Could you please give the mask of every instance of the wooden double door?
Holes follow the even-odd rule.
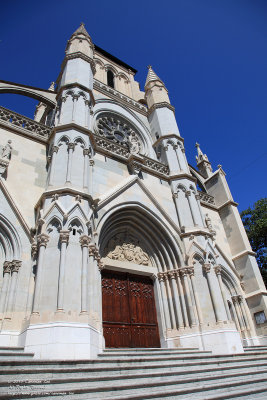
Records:
[[[102,297],[103,319],[103,328],[106,346],[110,348],[147,347],[160,347],[160,343],[156,313],[153,284],[153,281],[147,277],[125,273],[121,273],[103,270],[102,273]]]

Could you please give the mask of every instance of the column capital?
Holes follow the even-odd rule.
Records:
[[[48,235],[43,233],[43,234],[38,235],[37,238],[37,242],[40,248],[41,245],[42,246],[46,247],[49,240],[49,236]]]
[[[241,296],[237,295],[234,295],[231,297],[234,304],[237,304],[239,301],[239,297]]]
[[[94,160],[92,159],[89,160],[89,165],[92,166],[95,164]]]
[[[174,199],[177,199],[178,197],[178,192],[174,192],[172,195]]]
[[[84,157],[85,155],[90,156],[91,156],[92,152],[91,148],[85,148],[84,147],[83,152]]]
[[[179,270],[179,274],[183,277],[187,275],[188,273],[188,269],[186,268],[180,268]]]
[[[88,247],[91,240],[91,238],[87,235],[81,235],[79,240],[82,248],[84,247]]]
[[[170,278],[171,279],[176,279],[177,273],[177,271],[175,270],[170,270],[172,271],[168,271],[167,274]]]
[[[94,256],[95,255],[96,247],[94,244],[90,244],[89,247],[89,256]]]
[[[57,153],[59,149],[59,147],[55,145],[53,146],[52,147],[52,152],[55,153],[53,152]]]
[[[214,270],[217,276],[220,275],[221,275],[222,269],[222,267],[218,265],[214,267]]]
[[[160,282],[165,280],[165,274],[163,272],[159,272],[157,275],[159,282]]]
[[[193,276],[194,276],[194,266],[191,266],[187,268],[187,272],[190,277]]]
[[[211,268],[211,264],[207,263],[203,264],[203,269],[206,273],[210,273]]]
[[[11,273],[13,274],[14,272],[18,272],[20,267],[21,267],[22,263],[22,261],[17,260],[13,260],[11,263]]]
[[[10,274],[12,265],[12,262],[8,261],[5,261],[3,265],[3,274]]]
[[[75,143],[71,142],[69,143],[68,144],[68,152],[70,150],[74,150],[75,146]]]
[[[200,195],[199,194],[195,194],[195,196],[196,200],[200,200]]]
[[[61,230],[60,232],[60,236],[59,236],[61,244],[62,243],[68,243],[70,232],[67,230]]]
[[[186,198],[187,197],[191,196],[191,191],[190,190],[186,190],[185,193]]]

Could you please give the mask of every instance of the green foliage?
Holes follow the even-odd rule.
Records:
[[[264,198],[257,201],[252,209],[250,208],[241,212],[241,218],[247,233],[253,252],[254,250],[257,254],[256,258],[261,271],[262,276],[266,286],[267,282],[267,198]]]

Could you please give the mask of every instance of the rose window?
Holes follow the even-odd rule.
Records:
[[[104,137],[125,147],[127,147],[132,154],[137,154],[141,151],[141,146],[140,141],[136,132],[134,128],[125,120],[120,117],[115,116],[111,115],[101,115],[97,121],[97,129],[99,135]]]

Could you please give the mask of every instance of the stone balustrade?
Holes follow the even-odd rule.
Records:
[[[215,205],[215,202],[214,197],[204,192],[200,191],[198,191],[198,194],[201,202],[211,205]]]
[[[44,139],[48,139],[49,136],[51,132],[52,128],[49,127],[41,123],[33,121],[33,120],[15,112],[7,109],[3,107],[0,107],[0,121],[3,121],[16,127],[22,128],[27,131],[28,131],[31,136],[36,136],[40,137],[40,136]]]

